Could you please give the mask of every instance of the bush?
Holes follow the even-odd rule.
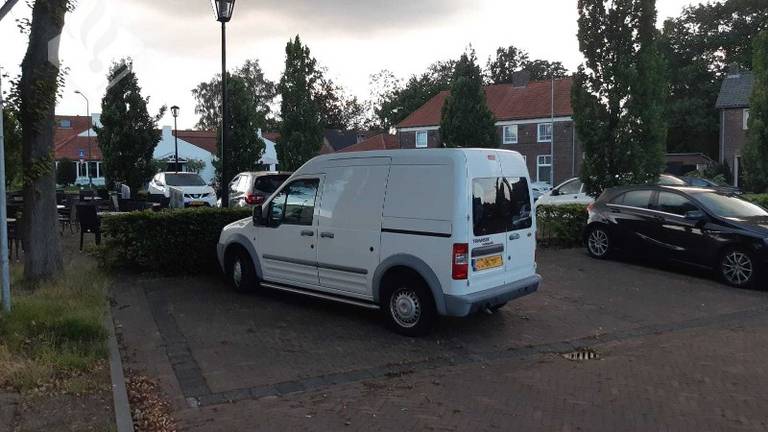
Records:
[[[160,212],[137,212],[121,215],[115,215],[104,218],[102,228],[105,238],[100,255],[102,263],[106,266],[141,271],[150,271],[168,275],[191,274],[216,271],[218,267],[216,248],[221,231],[226,225],[251,216],[251,209],[206,209],[167,210]]]
[[[537,208],[537,221],[538,227],[537,238],[542,245],[547,246],[563,246],[567,247],[581,245],[583,233],[588,219],[587,206],[579,204],[571,204],[569,205],[542,205]]]
[[[768,194],[749,194],[742,197],[749,201],[761,206],[766,209],[768,209]]]

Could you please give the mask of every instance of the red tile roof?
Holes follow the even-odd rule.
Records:
[[[539,81],[530,83],[525,87],[515,87],[511,84],[506,84],[486,86],[485,90],[487,102],[497,121],[533,119],[551,117],[552,81]],[[435,96],[400,123],[396,128],[403,128],[439,126],[442,113],[442,108],[449,93],[447,90]],[[568,78],[555,81],[555,116],[570,116],[574,113],[571,104],[571,97],[572,79]]]
[[[215,155],[218,153],[217,142],[217,131],[203,131],[181,130],[177,132],[178,138],[203,149]]]
[[[384,133],[382,134],[376,135],[361,142],[350,146],[338,151],[339,152],[373,151],[376,150],[387,150],[400,148],[396,136]]]
[[[266,132],[262,134],[263,138],[271,141],[275,143],[276,143],[280,136],[280,132]]]
[[[103,156],[96,137],[91,135],[90,140],[90,157],[88,156],[89,152],[89,138],[74,135],[55,145],[55,159],[60,160],[66,158],[72,160],[80,160],[80,150],[85,150],[86,159],[97,160],[102,160]]]
[[[60,143],[87,130],[90,125],[90,118],[86,116],[60,116],[55,116],[54,143]],[[68,120],[72,123],[70,128],[64,128],[60,127],[60,122],[63,120]]]

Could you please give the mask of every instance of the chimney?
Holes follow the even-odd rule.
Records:
[[[174,137],[173,134],[173,130],[171,126],[163,126],[162,131],[162,140],[166,142],[173,142]]]
[[[512,83],[514,87],[527,87],[530,80],[530,76],[531,76],[530,72],[526,70],[521,70],[523,71],[518,71],[513,73],[512,79]]]

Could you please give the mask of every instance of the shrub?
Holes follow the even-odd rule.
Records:
[[[572,204],[568,205],[542,205],[537,208],[537,220],[538,228],[537,237],[540,243],[545,246],[576,246],[582,244],[582,236],[588,220],[587,206],[579,204]]]
[[[216,248],[221,231],[228,224],[251,216],[251,209],[206,209],[167,210],[160,212],[137,212],[121,215],[110,216],[103,219],[102,231],[106,237],[100,253],[102,264],[113,267],[142,271],[150,271],[168,275],[191,274],[214,271],[218,268]]]
[[[749,194],[742,197],[749,201],[761,206],[766,209],[768,209],[768,194]]]

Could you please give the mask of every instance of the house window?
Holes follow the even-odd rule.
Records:
[[[420,132],[416,132],[416,145],[415,143],[416,148],[427,148],[428,146],[428,132],[424,131]]]
[[[541,155],[537,157],[537,181],[547,183],[551,185],[552,183],[552,155]]]
[[[71,121],[69,120],[60,120],[59,125],[60,128],[68,129],[71,128]]]
[[[538,142],[552,142],[552,123],[539,123],[538,126]]]
[[[82,163],[78,162],[77,165],[77,169],[78,177],[87,178],[88,174],[87,173],[87,167],[86,163]]]
[[[748,123],[750,114],[750,110],[748,109],[744,109],[743,112],[743,130],[748,130]]]
[[[503,126],[503,144],[518,144],[518,126],[516,125]]]

